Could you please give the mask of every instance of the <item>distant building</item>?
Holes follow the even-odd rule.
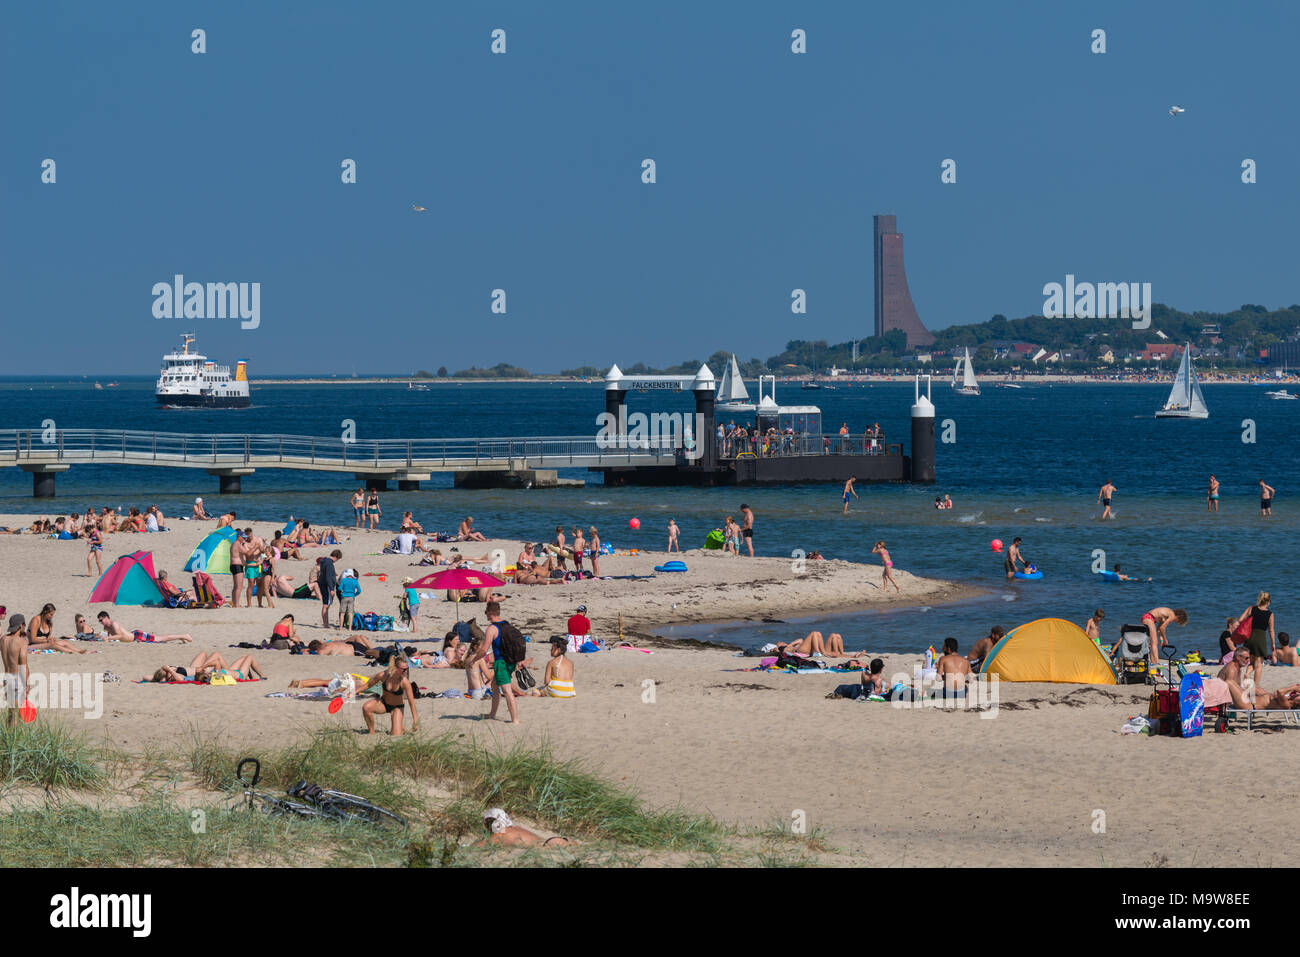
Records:
[[[1176,344],[1148,343],[1140,356],[1142,361],[1160,361],[1181,357],[1182,347]]]
[[[1201,335],[1206,336],[1217,336],[1221,335],[1221,328],[1219,324],[1213,324],[1207,323],[1202,325]]]
[[[906,334],[908,348],[929,347],[936,339],[923,325],[914,307],[905,273],[902,234],[897,233],[895,215],[877,215],[873,217],[874,229],[874,307],[875,335],[879,337],[896,328]]]

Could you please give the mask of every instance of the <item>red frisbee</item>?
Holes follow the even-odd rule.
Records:
[[[343,697],[339,696],[332,699],[328,707],[329,714],[335,714],[342,708],[344,701]]]

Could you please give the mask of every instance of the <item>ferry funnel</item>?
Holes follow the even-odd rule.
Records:
[[[234,377],[235,381],[246,381],[247,379],[246,364],[247,366],[246,360],[239,360],[237,363]]]
[[[911,409],[911,449],[910,472],[911,482],[933,484],[936,478],[935,459],[934,407],[931,400],[931,376],[917,375],[914,384],[914,403]],[[921,379],[925,379],[926,393],[921,394]]]

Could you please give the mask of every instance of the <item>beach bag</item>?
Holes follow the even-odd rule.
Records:
[[[715,529],[706,536],[705,542],[703,547],[707,550],[714,550],[723,548],[725,541],[724,533],[721,530]]]
[[[398,611],[400,620],[404,623],[409,623],[411,619],[409,599],[405,595],[400,602]]]
[[[1241,622],[1233,632],[1233,637],[1241,640],[1234,642],[1239,645],[1245,640],[1250,638],[1252,632],[1253,618],[1249,613]]]
[[[235,678],[229,674],[215,674],[210,678],[208,683],[213,686],[224,686],[228,685],[232,686],[237,683]]]
[[[381,616],[375,616],[375,626],[374,630],[383,631],[392,631],[394,628],[394,617],[386,614]]]
[[[382,554],[401,554],[400,546],[397,539],[392,539],[382,550]]]
[[[509,666],[516,666],[527,657],[527,651],[525,639],[521,632],[507,621],[496,622],[500,639],[501,657]]]

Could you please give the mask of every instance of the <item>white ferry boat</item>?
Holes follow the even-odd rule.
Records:
[[[183,334],[183,350],[165,355],[156,388],[157,401],[161,406],[176,408],[247,408],[250,404],[250,389],[244,359],[238,362],[233,373],[229,366],[218,366],[204,356],[189,350],[195,339],[194,334]]]

